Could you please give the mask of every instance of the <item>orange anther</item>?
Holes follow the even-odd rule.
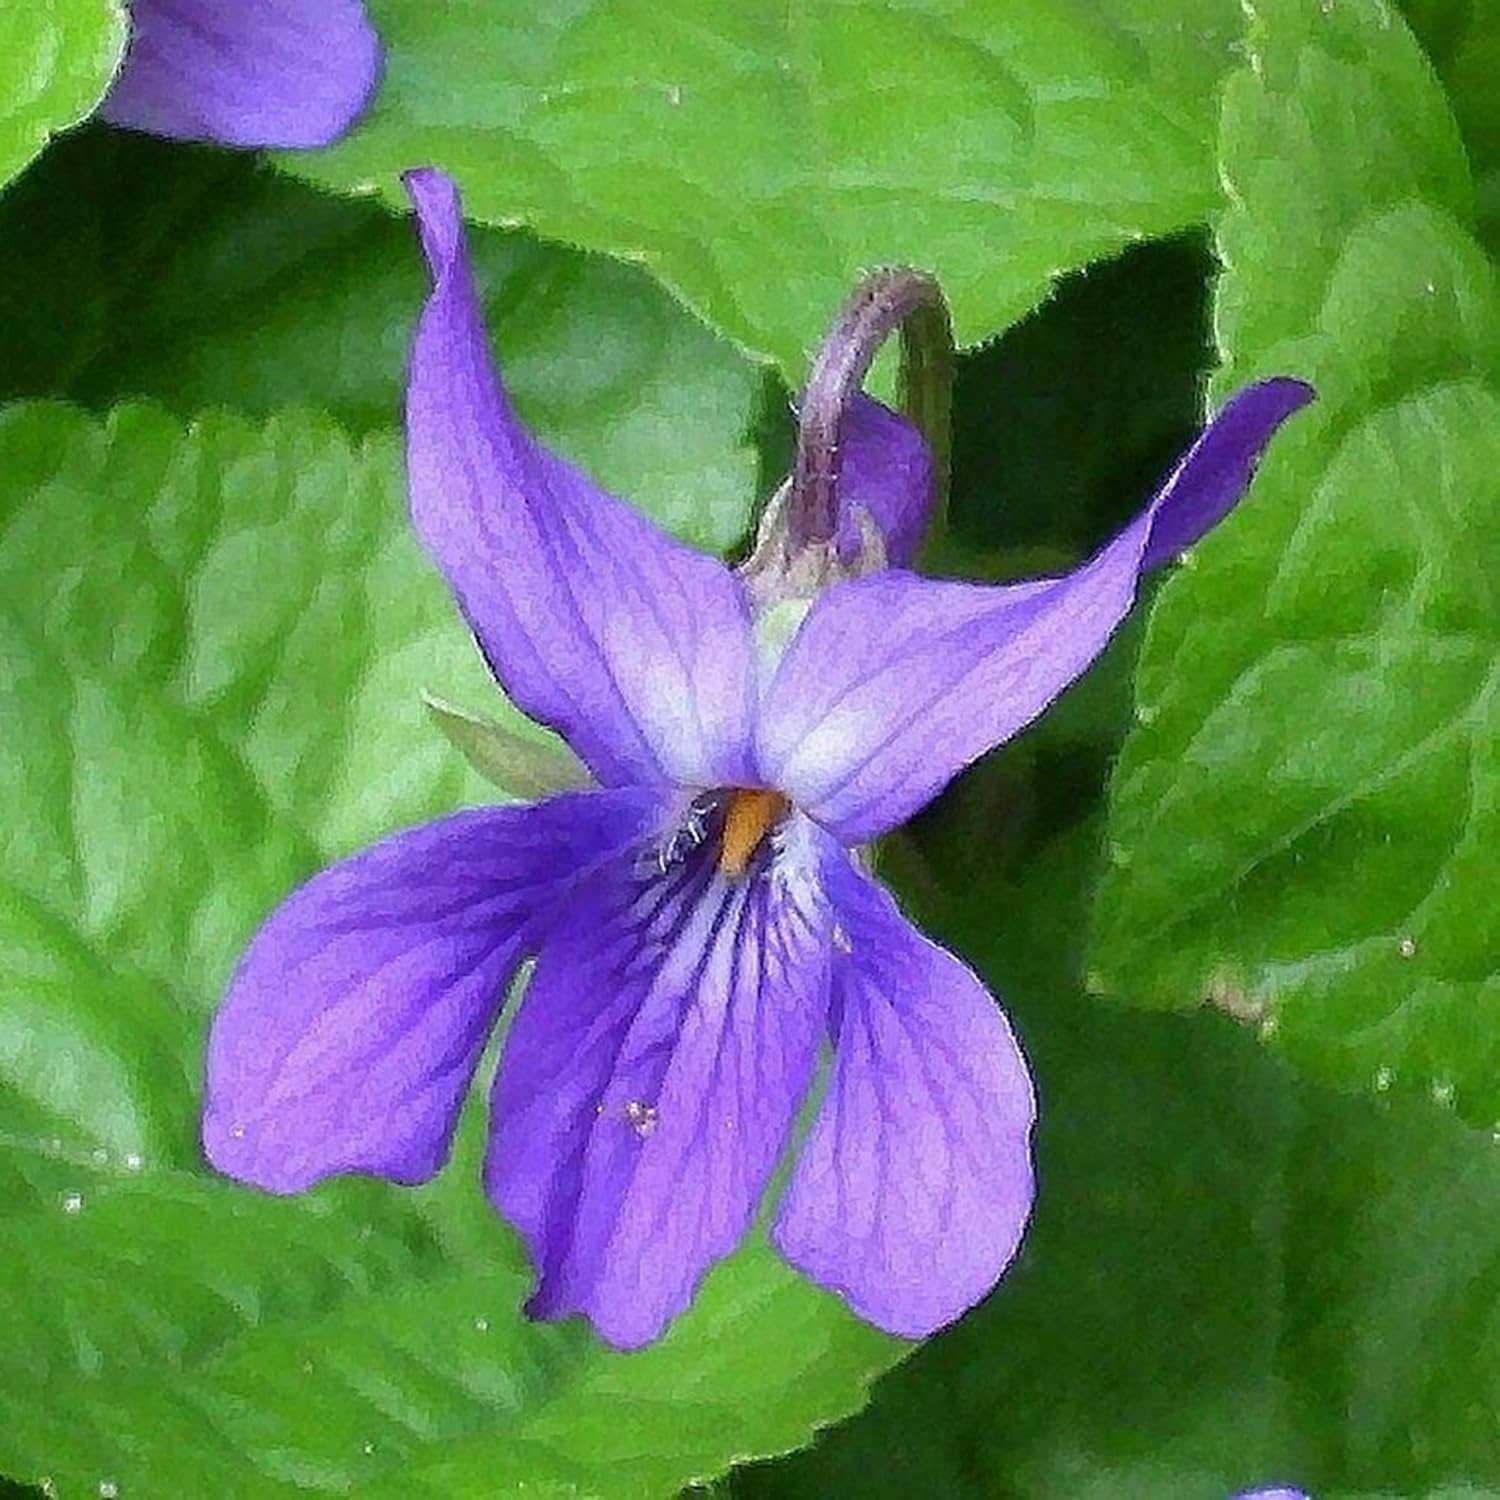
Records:
[[[742,875],[763,839],[788,811],[790,805],[785,796],[775,790],[738,788],[733,791],[726,810],[719,861],[719,872],[731,876]]]

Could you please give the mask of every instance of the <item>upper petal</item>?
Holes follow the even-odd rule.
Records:
[[[207,140],[240,147],[317,147],[331,143],[352,126],[373,94],[381,69],[381,49],[360,0],[131,0],[131,37],[125,61],[99,113],[109,121],[166,137]]]
[[[707,1267],[734,1248],[747,1230],[810,1082],[827,1005],[827,914],[816,889],[791,876],[762,869],[746,878],[725,879],[708,851],[662,873],[618,865],[590,881],[545,945],[505,1047],[495,1086],[487,1186],[494,1203],[526,1237],[538,1274],[530,1312],[548,1319],[582,1312],[609,1343],[626,1349],[651,1341],[687,1306]]]
[[[788,1262],[845,1299],[862,1316],[893,1334],[921,1338],[956,1318],[987,1293],[1016,1254],[1034,1193],[1030,1146],[1035,1104],[1025,1062],[1000,1007],[971,970],[909,925],[886,892],[841,860],[842,866],[829,872],[828,891],[841,932],[835,939],[834,997],[839,1016],[834,1062],[827,1093],[776,1213],[772,1239]]]
[[[1130,607],[1142,572],[1194,541],[1226,512],[1249,483],[1256,459],[1280,423],[1312,398],[1309,386],[1280,378],[1249,388],[1233,398],[1176,468],[1143,513],[1089,562],[1062,578],[998,587],[931,580],[891,571],[835,586],[816,601],[778,666],[761,709],[757,752],[764,777],[849,844],[871,838],[902,822],[935,795],[959,769],[1024,727],[1095,658]]]
[[[840,557],[847,563],[858,557],[862,543],[860,511],[865,513],[881,534],[888,564],[904,567],[914,559],[930,518],[933,498],[933,462],[920,432],[909,422],[873,399],[860,394],[852,401],[843,418],[840,434],[841,467],[837,489],[836,541]]]
[[[581,871],[646,835],[659,811],[656,797],[638,790],[571,794],[534,806],[475,809],[400,833],[321,873],[286,900],[261,929],[242,958],[214,1022],[208,1048],[203,1144],[218,1170],[275,1192],[295,1192],[334,1172],[365,1171],[412,1183],[432,1175],[447,1157],[456,1115],[511,977],[556,903]]]
[[[559,730],[605,784],[656,779],[703,785],[735,783],[747,777],[753,682],[748,608],[740,586],[722,564],[676,542],[533,440],[514,417],[492,364],[465,246],[457,189],[442,173],[429,169],[406,175],[434,282],[413,344],[406,405],[408,477],[415,528],[446,575],[497,677],[525,712]]]

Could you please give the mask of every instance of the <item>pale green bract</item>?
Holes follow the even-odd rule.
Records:
[[[1226,89],[1221,151],[1231,206],[1219,228],[1222,277],[1216,311],[1224,390],[1267,370],[1295,370],[1319,387],[1320,403],[1269,459],[1253,499],[1160,593],[1137,678],[1139,718],[1115,774],[1107,839],[1114,864],[1098,892],[1094,986],[1178,1009],[1212,1003],[1249,1022],[1308,1071],[1349,1086],[1420,1093],[1486,1127],[1500,1119],[1500,926],[1491,886],[1500,827],[1500,606],[1500,309],[1492,266],[1471,238],[1472,192],[1457,131],[1441,91],[1402,20],[1379,0],[1279,0],[1258,6],[1251,63]]]

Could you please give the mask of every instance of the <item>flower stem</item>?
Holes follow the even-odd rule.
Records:
[[[796,457],[793,470],[789,522],[795,546],[830,541],[835,528],[837,487],[840,465],[838,434],[846,408],[859,391],[880,346],[891,333],[900,329],[901,359],[898,387],[903,412],[919,429],[933,455],[932,517],[941,526],[948,485],[954,348],[948,308],[939,284],[929,273],[898,266],[871,272],[850,295],[817,353],[801,403]]]

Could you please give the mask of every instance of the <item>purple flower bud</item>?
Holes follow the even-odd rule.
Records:
[[[838,481],[833,539],[841,562],[848,568],[855,566],[866,543],[864,532],[866,522],[873,525],[880,538],[884,563],[903,568],[912,565],[933,513],[937,484],[931,452],[916,427],[875,400],[858,394],[845,409],[839,440],[843,461]]]

